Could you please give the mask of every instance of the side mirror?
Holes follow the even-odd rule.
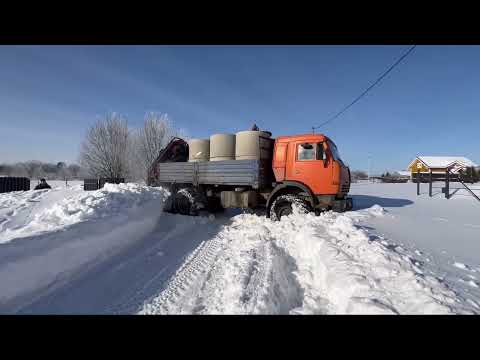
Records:
[[[327,155],[325,149],[323,149],[322,154],[322,158],[324,166],[325,168],[327,165]]]

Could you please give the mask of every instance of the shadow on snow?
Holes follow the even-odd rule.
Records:
[[[407,206],[413,204],[413,201],[407,199],[393,198],[387,198],[375,196],[367,195],[352,195],[353,201],[353,210],[359,210],[369,208],[376,204],[382,207],[388,208],[389,207],[402,207]]]

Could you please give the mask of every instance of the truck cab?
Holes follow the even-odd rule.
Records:
[[[271,195],[270,206],[272,206],[275,198],[282,193],[292,193],[300,195],[312,210],[334,210],[343,211],[351,209],[353,204],[350,199],[346,197],[350,189],[350,170],[344,163],[334,142],[323,134],[304,134],[306,135],[282,136],[277,138],[274,145],[272,167],[276,185]]]

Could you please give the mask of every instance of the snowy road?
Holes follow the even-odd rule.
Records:
[[[401,193],[400,187],[378,188],[378,184],[367,185],[356,198],[361,206],[357,210],[343,214],[327,213],[320,216],[294,214],[280,222],[273,222],[262,216],[227,211],[213,219],[164,214],[160,211],[165,191],[132,184],[110,186],[98,192],[83,192],[79,186],[63,190],[59,188],[44,193],[32,192],[0,195],[0,220],[3,224],[0,236],[0,313],[155,314],[365,314],[479,313],[480,308],[475,286],[480,269],[475,262],[457,261],[453,267],[413,238],[399,238],[401,232],[386,233],[382,230],[412,215],[404,213],[415,209],[416,199],[405,195],[394,197],[388,192]],[[464,272],[464,284],[452,275],[456,272]]]
[[[228,218],[207,224],[199,224],[198,219],[192,218],[186,218],[179,222],[178,216],[165,214],[151,233],[102,262],[96,264],[79,276],[20,310],[19,313],[49,313],[53,312],[63,314],[126,314],[138,312],[145,300],[157,294],[164,288],[167,281],[181,265],[186,256],[195,250],[200,243],[216,233],[221,222],[227,222]],[[195,238],[190,237],[200,225],[203,231]]]

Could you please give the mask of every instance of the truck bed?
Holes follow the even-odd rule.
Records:
[[[271,186],[272,178],[271,162],[263,160],[229,160],[227,161],[189,162],[179,162],[161,163],[158,165],[159,175],[159,183],[183,183],[197,185],[226,185],[249,186],[255,189]]]

